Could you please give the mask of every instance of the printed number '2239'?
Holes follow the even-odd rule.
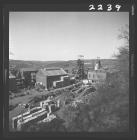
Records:
[[[96,9],[94,5],[89,5],[89,9],[90,11],[99,10],[97,11],[103,10],[103,5],[101,4],[99,4]],[[109,4],[108,3],[106,11],[107,10],[108,11],[112,11],[112,6],[113,5]],[[116,12],[117,11],[119,11],[121,7],[121,5],[115,5]]]

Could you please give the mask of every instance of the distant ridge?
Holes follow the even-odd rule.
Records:
[[[65,69],[69,69],[76,68],[77,64],[77,60],[61,61],[36,61],[32,60],[34,61],[17,60],[10,59],[9,62],[9,66],[13,66],[14,65],[17,69],[24,68],[37,68],[35,69],[50,67],[60,67]],[[116,64],[117,60],[115,59],[101,59],[101,62],[102,66],[107,66],[111,68],[112,67]],[[93,65],[96,59],[84,59],[85,64],[85,68],[86,67],[94,66]]]

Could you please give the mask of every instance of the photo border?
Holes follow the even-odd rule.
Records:
[[[130,64],[129,69],[129,73],[130,77],[129,86],[130,91],[129,98],[129,115],[130,113],[129,128],[130,132],[129,133],[121,132],[94,132],[90,133],[86,132],[75,133],[77,132],[72,133],[56,132],[46,132],[48,133],[42,132],[37,132],[39,133],[33,132],[9,132],[9,108],[8,110],[9,102],[8,88],[9,86],[8,80],[9,74],[9,12],[14,11],[22,12],[35,11],[43,11],[47,12],[52,11],[63,12],[67,11],[71,12],[73,11],[77,12],[79,11],[84,12],[82,11],[88,12],[92,12],[90,11],[89,11],[88,7],[91,2],[82,2],[78,3],[78,1],[76,2],[72,1],[74,2],[69,1],[68,3],[60,2],[59,3],[54,1],[50,2],[49,1],[34,3],[26,3],[22,1],[22,3],[15,2],[14,4],[5,3],[2,8],[3,16],[3,68],[3,84],[2,82],[3,88],[3,97],[4,101],[2,107],[3,105],[3,133],[4,137],[9,138],[21,137],[24,138],[29,136],[30,137],[48,137],[46,138],[66,137],[73,138],[71,137],[80,138],[89,138],[93,137],[100,138],[104,137],[115,138],[119,137],[124,138],[122,137],[127,138],[127,137],[134,138],[135,134],[135,95],[134,70],[134,64],[135,60],[134,56],[135,56],[134,52],[135,48],[134,49],[135,43],[135,35],[134,31],[135,27],[134,22],[135,18],[132,12],[133,12],[132,6],[134,6],[134,2],[133,1],[122,3],[125,9],[121,12],[125,11],[129,12],[129,47],[130,51],[129,64]],[[111,1],[111,4],[113,4],[117,1]],[[101,3],[95,2],[93,3],[95,4],[99,4]],[[121,4],[121,0],[117,3]],[[101,12],[105,12],[104,10]]]

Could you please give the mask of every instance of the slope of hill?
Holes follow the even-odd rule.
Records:
[[[15,60],[9,60],[9,66],[14,66],[17,68],[15,69],[26,68],[32,68],[32,67],[37,69],[47,67],[61,67],[65,69],[68,69],[73,70],[71,69],[76,68],[77,64],[77,60],[61,61],[31,61]],[[112,68],[116,65],[117,61],[116,59],[101,59],[101,63],[104,68],[106,66],[111,69]],[[97,60],[94,59],[90,60],[89,58],[88,60],[84,60],[85,66],[86,67],[91,67],[93,66],[95,61]]]

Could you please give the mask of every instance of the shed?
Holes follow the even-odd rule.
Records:
[[[20,69],[21,77],[24,81],[25,86],[27,86],[33,83],[34,85],[36,81],[36,74],[38,70],[34,68],[22,68]]]
[[[9,77],[9,91],[16,91],[17,90],[16,83],[16,77],[14,75],[10,74]]]
[[[54,81],[58,81],[62,79],[61,78],[62,76],[66,76],[67,75],[66,71],[61,68],[43,68],[45,69],[41,69],[37,72],[36,77],[36,82],[38,83],[42,83],[44,85],[45,89],[49,89],[53,87],[53,83]]]
[[[30,76],[32,75],[32,78],[34,74],[35,75],[38,70],[34,68],[22,68],[20,69],[21,77],[24,78],[25,78],[25,74],[27,73],[31,75]]]

